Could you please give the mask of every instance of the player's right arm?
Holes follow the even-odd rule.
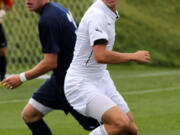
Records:
[[[38,77],[56,68],[57,68],[57,56],[58,58],[57,54],[44,54],[44,59],[37,65],[32,69],[27,71],[23,73],[25,80],[30,80]],[[6,88],[8,88],[13,89],[21,85],[23,81],[21,78],[21,74],[17,74],[19,75],[14,75],[9,77],[4,80],[3,79],[2,85],[3,83]]]
[[[108,21],[106,21],[107,19],[101,11],[96,11],[96,13],[92,14],[87,20],[89,34],[90,42],[91,47],[92,45],[93,53],[94,57],[97,63],[110,64],[117,64],[126,62],[131,61],[144,62],[146,63],[150,61],[150,55],[148,51],[143,51],[145,50],[134,52],[136,53],[123,53],[112,51],[107,49],[108,42],[110,42],[110,38],[108,32],[110,30],[106,29],[110,26],[108,26]],[[96,18],[96,21],[94,21],[94,18]],[[111,28],[114,29],[114,27]]]
[[[61,34],[59,32],[60,27],[59,23],[56,18],[50,16],[46,16],[41,19],[40,18],[39,27],[39,33],[40,39],[42,46],[42,51],[44,55],[44,59],[36,66],[34,68],[19,75],[17,75],[9,77],[1,82],[4,83],[6,87],[12,89],[17,87],[23,83],[24,81],[33,79],[54,69],[57,68],[58,58],[58,53],[62,52],[61,51],[61,49],[59,45],[59,38]]]
[[[57,61],[58,57],[57,59],[58,55],[56,54],[44,54],[44,59],[36,66],[32,69],[28,71],[25,73],[26,75],[27,80],[30,80],[40,76],[56,68],[57,68]]]
[[[143,51],[145,50],[138,51],[134,53],[121,53],[113,51],[110,51],[106,49],[106,44],[97,44],[93,46],[93,49],[94,57],[97,63],[112,64],[118,64],[127,62],[132,61],[142,62],[147,63],[150,61],[150,55],[148,51]]]

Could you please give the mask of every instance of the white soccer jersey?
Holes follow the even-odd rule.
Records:
[[[119,106],[121,110],[125,113],[129,112],[129,108],[127,104],[124,100],[122,96],[118,92],[110,76],[108,71],[106,69],[107,64],[100,64],[95,61],[93,54],[93,49],[94,41],[101,39],[105,39],[108,41],[107,48],[108,50],[112,50],[114,44],[115,36],[115,21],[119,14],[113,12],[106,6],[102,0],[97,0],[88,10],[85,14],[81,21],[80,25],[77,32],[77,39],[74,54],[73,60],[68,71],[66,75],[65,81],[64,92],[66,97],[68,101],[75,110],[84,115],[101,121],[102,115],[110,108],[115,105]]]
[[[114,44],[115,36],[115,22],[118,17],[119,17],[117,12],[113,12],[110,8],[108,8],[102,0],[99,0],[93,4],[87,11],[81,21],[79,27],[77,31],[77,39],[75,47],[74,56],[68,72],[73,69],[73,72],[90,73],[95,73],[100,72],[106,69],[107,65],[108,64],[100,64],[95,61],[93,53],[93,49],[94,41],[98,40],[99,39],[105,39],[108,41],[107,48],[108,50],[112,50]]]

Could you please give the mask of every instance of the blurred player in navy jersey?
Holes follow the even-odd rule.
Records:
[[[13,1],[11,0],[0,0],[0,81],[2,81],[5,77],[7,64],[6,55],[6,50],[7,42],[5,34],[3,28],[2,24],[3,22],[4,16],[5,18],[6,13],[8,10],[9,9],[12,7],[13,3]]]
[[[78,121],[85,129],[91,130],[98,126],[98,122],[96,120],[85,117],[81,115],[72,109],[65,99],[63,87],[64,83],[64,78],[67,70],[72,60],[74,48],[76,37],[75,30],[76,32],[76,24],[70,12],[65,8],[55,3],[48,0],[26,0],[27,7],[30,11],[34,11],[40,15],[39,26],[39,35],[42,46],[42,50],[44,57],[34,68],[20,74],[9,77],[5,79],[2,83],[8,88],[13,89],[19,86],[24,82],[38,77],[52,70],[53,70],[53,74],[51,76],[32,96],[28,103],[25,107],[22,113],[22,117],[27,125],[31,130],[33,135],[50,135],[52,134],[49,128],[43,120],[43,116],[55,109],[62,109],[66,113],[70,112]]]

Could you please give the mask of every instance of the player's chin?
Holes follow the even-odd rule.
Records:
[[[108,7],[113,7],[111,8],[116,7],[116,3],[108,3]]]
[[[117,5],[117,3],[115,2],[110,3],[108,4],[113,7]]]
[[[30,11],[34,11],[35,10],[32,6],[26,5],[27,9]]]
[[[28,8],[29,11],[32,12],[36,11],[37,10]]]

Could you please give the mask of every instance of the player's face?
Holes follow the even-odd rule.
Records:
[[[30,11],[34,11],[39,12],[40,10],[44,5],[44,3],[48,0],[26,0],[26,5],[29,10]]]
[[[113,10],[116,10],[117,5],[119,0],[103,0],[106,5]]]

